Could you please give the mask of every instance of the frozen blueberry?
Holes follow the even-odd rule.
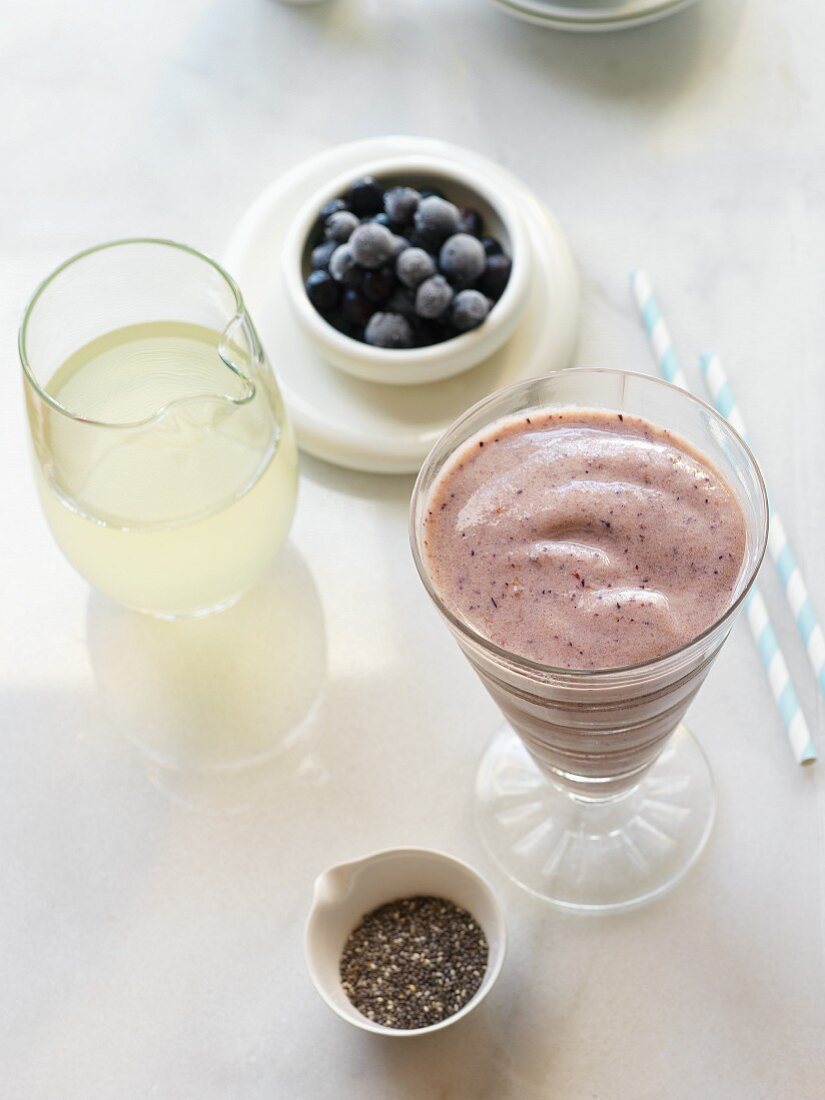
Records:
[[[417,317],[414,326],[414,335],[415,345],[419,347],[431,346],[442,342],[453,334],[449,327],[437,321],[428,321]]]
[[[420,285],[424,280],[435,274],[436,269],[434,261],[430,254],[420,248],[412,247],[400,253],[396,261],[396,273],[400,282],[409,288],[413,289]]]
[[[371,177],[365,177],[352,184],[347,197],[352,210],[361,217],[379,213],[383,208],[383,192],[376,180]]]
[[[341,210],[333,213],[325,220],[324,233],[326,238],[337,243],[345,243],[359,224],[359,219],[351,211]]]
[[[417,230],[433,233],[442,241],[456,232],[459,218],[458,208],[452,203],[434,194],[420,201],[414,215],[414,223]]]
[[[393,251],[393,257],[397,258],[402,252],[411,247],[410,241],[404,236],[394,234],[392,243]]]
[[[348,203],[343,198],[335,198],[330,200],[321,207],[316,225],[316,232],[320,234],[323,230],[327,218],[336,212],[349,209]]]
[[[349,288],[344,291],[341,304],[342,312],[346,319],[357,325],[365,325],[376,310],[377,306],[357,290],[353,288]]]
[[[311,255],[311,266],[313,270],[327,270],[332,254],[338,246],[335,241],[325,241],[313,249]]]
[[[348,245],[357,263],[366,268],[372,269],[380,267],[390,259],[393,253],[393,236],[387,228],[378,224],[367,222],[360,225],[353,233],[349,241]]]
[[[387,266],[377,270],[369,270],[365,273],[361,285],[361,292],[372,302],[382,303],[388,299],[396,287],[396,277],[392,267]]]
[[[443,239],[440,233],[431,229],[420,229],[413,227],[408,236],[411,243],[414,247],[421,248],[430,253],[437,254]]]
[[[339,288],[336,282],[328,272],[323,270],[313,270],[306,281],[305,288],[310,301],[319,312],[326,312],[335,308],[338,302]]]
[[[452,305],[451,314],[451,319],[456,328],[462,331],[467,331],[480,325],[486,317],[490,309],[490,302],[482,293],[476,290],[469,289],[461,291],[456,295]]]
[[[336,281],[348,286],[354,286],[358,284],[362,276],[362,271],[358,266],[350,250],[349,244],[341,244],[334,250],[329,262],[329,272]]]
[[[487,297],[498,300],[501,296],[508,282],[511,269],[511,261],[504,254],[499,254],[488,257],[485,270],[479,282],[479,288]]]
[[[481,215],[476,209],[466,208],[460,211],[458,226],[458,232],[467,234],[477,237],[481,237],[483,229],[483,220]]]
[[[420,190],[420,198],[426,198],[437,197],[443,199],[444,197],[443,193],[439,190],[435,188],[426,188]]]
[[[481,242],[476,238],[464,233],[452,235],[444,244],[439,255],[439,264],[442,270],[455,285],[465,287],[474,282],[484,272],[487,258]]]
[[[332,214],[339,211],[350,209],[349,203],[344,199],[340,197],[336,197],[327,201],[321,208],[318,216],[325,220]]]
[[[489,236],[485,236],[481,238],[481,242],[484,248],[486,255],[489,256],[500,254],[503,252],[502,246],[496,239]]]
[[[413,290],[401,286],[397,286],[387,303],[387,310],[393,313],[397,313],[411,320],[415,315],[415,294]]]
[[[382,212],[371,217],[369,221],[382,225],[391,230],[395,224],[386,212]]]
[[[412,329],[408,320],[399,314],[388,312],[376,312],[370,319],[366,327],[365,338],[367,343],[378,347],[398,349],[410,348],[413,344],[413,336]]]
[[[391,220],[398,225],[404,225],[412,221],[420,200],[420,195],[418,191],[409,187],[397,186],[386,191],[384,195],[384,210]]]
[[[422,283],[418,288],[416,295],[415,309],[417,314],[424,319],[433,320],[443,315],[449,307],[453,299],[454,291],[445,278],[440,275],[434,275]]]

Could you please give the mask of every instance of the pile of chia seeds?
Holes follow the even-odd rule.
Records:
[[[367,914],[348,939],[340,959],[340,975],[343,989],[357,1010],[373,1022],[388,1027],[411,1030],[437,1023],[455,1014],[473,997],[482,982],[488,959],[488,945],[483,930],[468,912],[445,899],[428,896],[415,896],[390,902]]]

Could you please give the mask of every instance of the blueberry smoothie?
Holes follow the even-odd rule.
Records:
[[[485,637],[510,652],[556,668],[594,670],[635,665],[672,653],[709,629],[731,605],[747,551],[745,518],[733,491],[715,468],[685,441],[639,417],[603,410],[545,409],[496,422],[465,442],[450,458],[433,486],[424,519],[423,545],[427,571],[445,606]]]

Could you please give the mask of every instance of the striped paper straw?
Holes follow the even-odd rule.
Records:
[[[747,621],[756,644],[775,700],[783,720],[796,759],[799,764],[813,763],[817,757],[808,726],[794,690],[789,671],[781,651],[762,596],[755,585],[746,598],[744,605]]]
[[[763,597],[755,583],[745,602],[746,618],[760,654],[774,699],[784,724],[796,761],[802,765],[816,761],[816,752],[783,655],[781,651]],[[631,288],[652,348],[660,373],[669,381],[683,389],[689,390],[686,379],[678,362],[667,327],[655,298],[650,280],[645,271],[638,269],[631,272]],[[731,421],[733,427],[738,430],[736,423]]]
[[[637,269],[631,273],[631,288],[660,371],[666,380],[686,390],[689,388],[675,353],[669,331],[656,301],[648,275],[643,269]]]
[[[779,576],[793,616],[821,691],[825,696],[825,636],[814,610],[800,569],[780,516],[772,506],[769,539],[769,552]],[[715,407],[743,437],[747,438],[745,424],[734,398],[718,354],[705,354],[700,357],[702,373]]]

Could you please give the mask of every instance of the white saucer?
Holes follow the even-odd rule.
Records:
[[[524,378],[567,367],[574,351],[579,321],[579,284],[573,258],[558,223],[523,185],[494,163],[462,148],[426,138],[384,137],[336,146],[304,161],[275,180],[248,209],[232,233],[225,257],[226,268],[237,279],[280,385],[302,450],[332,463],[367,472],[415,473],[437,438],[461,412],[497,388]],[[499,186],[516,191],[534,246],[534,274],[530,301],[519,327],[505,346],[487,361],[465,374],[430,385],[403,387],[377,385],[351,378],[324,362],[308,343],[293,318],[280,278],[280,254],[288,224],[307,194],[330,177],[380,156],[422,152],[448,161],[471,162]]]
[[[553,29],[576,31],[606,31],[632,28],[656,21],[691,6],[697,0],[591,0],[587,4],[571,2],[554,2],[550,0],[491,0],[497,7],[518,19]]]

